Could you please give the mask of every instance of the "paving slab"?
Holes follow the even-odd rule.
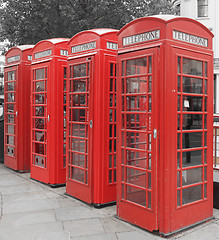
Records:
[[[111,233],[109,234],[105,234],[95,235],[89,236],[75,237],[71,237],[71,240],[118,240],[117,236],[115,235],[117,234]],[[136,240],[138,239],[134,239],[132,240]]]
[[[6,174],[4,175],[0,175],[0,187],[5,186],[12,186],[14,185],[26,183],[26,180],[15,175],[10,174]]]
[[[61,207],[57,199],[36,199],[38,200],[27,201],[9,202],[3,203],[3,214],[7,214],[21,212],[35,211],[53,209]]]
[[[49,232],[47,233],[38,233],[34,234],[33,239],[34,240],[70,240],[70,232]]]
[[[90,209],[86,207],[80,206],[76,206],[78,207],[59,208],[55,209],[56,216],[58,221],[67,221],[79,219],[85,219],[101,217],[103,215],[101,215],[96,212],[94,212]]]
[[[62,223],[58,222],[53,222],[55,223],[45,223],[39,224],[23,225],[17,226],[13,228],[9,227],[11,226],[5,227],[6,228],[0,230],[0,240],[4,240],[12,236],[14,236],[14,238],[9,238],[11,239],[18,240],[16,239],[21,239],[23,238],[18,238],[18,236],[14,235],[14,231],[15,233],[19,233],[24,236],[27,234],[32,236],[31,237],[29,240],[32,240],[34,234],[36,233],[55,232],[63,232],[63,228]]]
[[[91,219],[85,219],[81,220],[69,221],[63,222],[64,230],[64,231],[68,231],[71,233],[71,237],[79,237],[93,235],[105,234],[105,232],[100,220],[101,219],[95,218]]]
[[[10,186],[1,186],[1,190],[0,190],[2,194],[2,195],[9,194],[21,193],[30,192],[41,190],[42,190],[42,187],[40,185],[36,185],[31,183],[27,181],[26,183],[18,184]]]
[[[16,202],[29,201],[42,199],[53,198],[57,198],[59,195],[50,191],[49,191],[42,189],[39,191],[25,192],[21,193],[9,194],[3,195],[3,201],[8,203],[9,202]]]
[[[4,214],[0,222],[0,230],[2,230],[5,228],[9,227],[12,229],[18,228],[19,231],[19,226],[25,225],[38,224],[53,222],[56,222],[56,219],[54,210],[43,210],[45,211],[29,212],[16,213],[8,214]]]
[[[113,217],[109,218],[105,217],[107,218],[101,218],[101,221],[103,226],[106,233],[111,233],[124,232],[128,231],[127,232],[133,231],[133,229],[132,225],[129,224],[125,222],[119,220]]]
[[[145,232],[145,234],[140,233],[136,231],[133,231],[129,232],[124,232],[116,233],[117,237],[118,240],[159,240],[157,239],[161,240],[166,238],[162,238],[158,236],[154,235],[151,233]]]
[[[59,202],[61,207],[65,208],[70,207],[74,207],[79,206],[81,205],[79,201],[69,197],[65,196],[60,196],[57,198]]]

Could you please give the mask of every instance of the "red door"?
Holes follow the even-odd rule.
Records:
[[[32,74],[33,74],[32,89],[32,108],[31,112],[32,116],[32,157],[32,165],[40,169],[47,169],[48,162],[47,155],[47,148],[48,150],[47,141],[47,124],[49,120],[49,116],[47,112],[47,82],[49,69],[48,71],[48,65],[42,64],[38,64],[33,67]],[[44,176],[43,175],[41,181],[45,181]]]
[[[67,144],[69,155],[67,156],[68,160],[68,166],[66,190],[67,194],[73,196],[89,203],[92,203],[92,155],[92,130],[93,126],[92,93],[92,75],[91,75],[93,66],[92,61],[92,57],[87,58],[83,58],[71,60],[69,68],[68,98],[67,109],[68,135]]]
[[[17,85],[17,77],[18,75],[17,66],[13,66],[15,67],[7,68],[5,71],[5,124],[5,162],[6,166],[8,166],[18,171],[17,152],[16,146],[17,140],[17,112],[17,105],[16,101],[17,97],[16,91]]]
[[[156,74],[158,66],[158,58],[159,48],[152,48],[145,50],[119,55],[119,66],[122,74],[119,76],[118,93],[118,120],[117,127],[122,130],[118,132],[119,143],[118,150],[118,186],[119,196],[117,208],[117,212],[118,216],[125,220],[152,231],[158,229],[157,210],[157,185],[157,171],[158,143],[157,138],[159,130],[158,127],[159,117],[159,113],[157,104],[159,95],[158,96],[157,78]]]
[[[175,165],[175,179],[172,190],[175,201],[172,201],[172,205],[173,211],[171,215],[174,220],[172,223],[171,231],[191,224],[195,222],[199,222],[212,216],[212,196],[211,192],[212,186],[212,163],[213,149],[212,142],[213,136],[212,132],[213,112],[213,84],[210,80],[213,73],[211,68],[212,64],[212,58],[208,54],[194,53],[191,51],[187,51],[173,48],[172,66],[174,66],[173,71],[176,81],[172,84],[175,84],[174,89],[177,89],[177,96],[176,103],[177,115],[175,119],[177,122],[177,133],[172,137],[176,139],[176,145],[175,153],[177,161]]]
[[[158,144],[157,137],[159,129],[158,130],[159,115],[157,103],[158,102],[157,79],[156,73],[158,69],[158,58],[159,48],[151,48],[137,53],[138,57],[134,57],[135,53],[130,53],[119,56],[119,66],[121,69],[122,76],[119,76],[118,93],[119,98],[118,107],[118,128],[122,131],[118,131],[119,135],[119,144],[118,169],[119,173],[118,184],[119,195],[118,208],[118,216],[126,220],[150,230],[158,230],[157,211],[157,172]]]

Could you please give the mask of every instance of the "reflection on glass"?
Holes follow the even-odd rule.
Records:
[[[14,93],[7,93],[6,96],[8,102],[14,102],[15,98],[14,100]]]
[[[15,108],[14,104],[8,104],[6,105],[7,107],[7,112],[9,113],[13,113],[14,111],[14,106]]]
[[[126,129],[135,129],[137,130],[146,129],[146,128],[147,121],[146,114],[126,114]]]
[[[10,123],[14,123],[14,115],[12,114],[7,114],[7,122]]]
[[[42,131],[35,131],[35,140],[40,142],[44,142],[44,132]]]
[[[15,89],[15,82],[8,82],[7,85],[7,91],[14,91]]]
[[[127,76],[130,75],[145,74],[147,70],[147,59],[145,56],[144,58],[140,58],[129,60],[126,61],[126,74]]]
[[[86,92],[86,79],[83,79],[79,80],[74,80],[73,83],[73,92]]]
[[[145,77],[139,77],[137,78],[127,78],[126,81],[126,92],[129,93],[146,93],[147,88],[146,79]]]
[[[209,76],[208,75],[208,68],[207,70],[208,66],[208,64],[209,63],[205,62],[205,77]]]
[[[8,72],[8,81],[14,81],[15,79],[15,71],[12,71]]]
[[[152,73],[152,56],[149,56],[148,59],[149,62],[148,67],[148,73]]]
[[[126,146],[130,148],[132,148],[144,150],[146,149],[146,134],[144,132],[142,133],[127,132],[126,135]]]
[[[184,114],[182,115],[183,117],[183,121],[182,119],[183,125],[183,130],[203,129],[201,128],[203,128],[202,123],[202,114]]]
[[[184,205],[192,202],[197,201],[202,199],[202,185],[198,185],[198,186],[189,187],[189,188],[182,189],[182,204]]]
[[[44,115],[44,106],[36,106],[35,109],[35,116],[39,116],[43,117]]]
[[[12,145],[14,145],[14,136],[11,136],[7,135],[7,144]]]
[[[71,171],[72,180],[73,179],[80,182],[85,183],[85,178],[84,180],[85,175],[85,171],[81,169],[72,167],[71,169],[72,173]]]
[[[191,93],[202,94],[203,92],[203,79],[194,78],[188,77],[183,77],[183,92],[187,93]]]
[[[126,111],[146,111],[146,96],[127,96],[126,99],[127,103],[126,104]]]
[[[186,74],[198,76],[203,76],[203,62],[201,61],[185,58],[183,58],[183,73]]]
[[[72,138],[71,145],[72,143],[72,150],[83,153],[87,152],[86,151],[86,141],[84,139]]]
[[[35,128],[40,129],[44,129],[44,119],[36,118],[35,121]]]
[[[202,147],[202,132],[190,132],[186,133],[183,133],[182,136],[182,147],[183,149],[192,148]]]
[[[74,65],[73,68],[73,77],[75,78],[82,77],[86,76],[86,63],[82,63],[84,64]]]
[[[35,83],[35,91],[38,92],[43,92],[47,89],[45,89],[45,84],[44,86],[45,82],[46,81],[38,81],[36,82]]]
[[[35,153],[41,154],[44,155],[44,144],[40,143],[35,143]]]
[[[146,194],[144,190],[140,190],[139,188],[135,188],[135,187],[128,186],[126,190],[126,196],[127,200],[128,200],[135,203],[140,205],[146,207]]]
[[[14,135],[14,125],[6,125],[7,133],[10,134]]]
[[[183,111],[200,111],[201,113],[202,109],[202,97],[190,96],[183,96],[183,100],[182,105]]]
[[[78,137],[82,137],[85,138],[85,125],[83,124],[73,124],[72,127],[72,133],[71,131],[70,135]]]
[[[35,103],[38,104],[43,104],[44,103],[44,99],[45,97],[44,96],[46,95],[42,94],[35,94]]]
[[[144,152],[140,152],[133,150],[126,150],[126,153],[127,165],[132,166],[136,166],[141,168],[146,169],[146,153]]]
[[[77,95],[73,95],[73,106],[85,106],[86,104],[86,95],[84,94],[75,94]]]
[[[197,150],[195,151],[187,151],[182,153],[182,166],[183,168],[191,166],[201,165],[202,163],[202,150]]]
[[[134,169],[130,168],[127,168],[127,182],[137,186],[144,187],[145,189],[146,185],[146,172],[144,171]]]
[[[73,116],[72,121],[83,122],[85,122],[85,109],[73,109]]]
[[[41,69],[36,69],[35,72],[35,80],[40,80],[45,78],[45,69],[43,68]]]

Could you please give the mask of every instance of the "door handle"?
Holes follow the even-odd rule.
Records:
[[[48,117],[48,123],[50,119],[50,115],[48,115],[47,119]]]
[[[94,127],[93,126],[93,122],[94,121],[90,120],[90,128]]]
[[[18,111],[16,111],[16,118],[18,115]]]

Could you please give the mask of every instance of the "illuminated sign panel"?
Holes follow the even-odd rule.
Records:
[[[107,49],[116,50],[118,49],[118,44],[116,43],[111,42],[107,42]]]

